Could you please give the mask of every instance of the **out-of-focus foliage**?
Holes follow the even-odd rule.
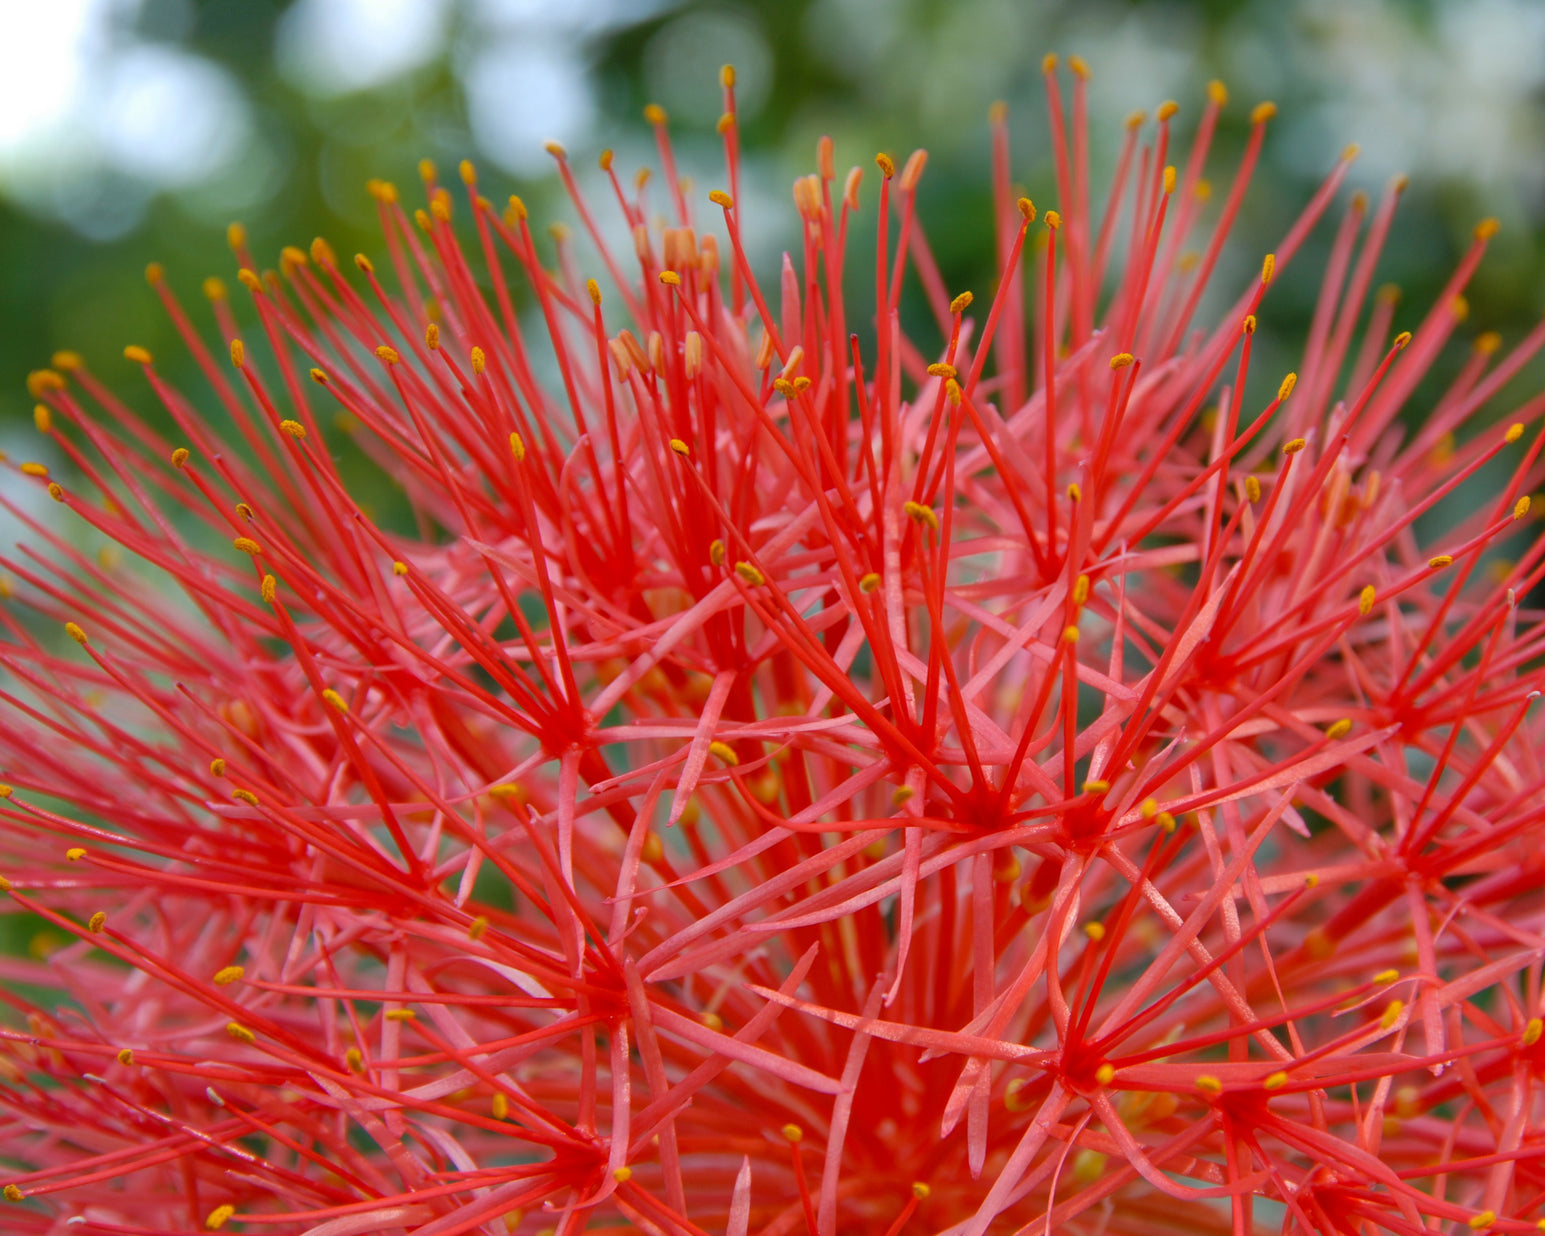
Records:
[[[1379,277],[1403,285],[1412,317],[1434,296],[1476,217],[1494,213],[1505,227],[1471,292],[1470,333],[1493,328],[1514,339],[1539,313],[1545,10],[1531,0],[1197,0],[1164,4],[1041,0],[772,0],[714,3],[655,0],[382,0],[60,0],[0,9],[0,113],[0,257],[5,271],[0,339],[0,445],[17,450],[29,405],[21,378],[61,346],[79,350],[110,380],[130,376],[120,348],[131,341],[165,353],[175,376],[180,349],[142,279],[146,261],[163,261],[179,293],[197,302],[203,276],[233,274],[223,224],[241,217],[261,261],[324,234],[342,254],[376,247],[367,177],[391,177],[415,194],[417,159],[477,159],[489,197],[520,191],[541,221],[572,216],[549,176],[544,139],[562,139],[585,170],[601,147],[616,147],[620,166],[634,167],[652,141],[640,108],[658,100],[702,193],[717,184],[717,66],[737,63],[748,169],[742,207],[767,256],[792,233],[788,181],[812,167],[816,137],[830,132],[843,165],[923,144],[932,153],[921,200],[929,237],[951,286],[984,288],[992,276],[986,107],[1000,97],[1012,107],[1017,180],[1042,206],[1055,205],[1040,58],[1047,51],[1081,54],[1092,66],[1091,115],[1100,185],[1127,114],[1172,97],[1194,118],[1209,78],[1226,81],[1233,97],[1218,144],[1220,165],[1243,139],[1249,106],[1269,96],[1281,106],[1232,250],[1237,275],[1271,245],[1347,141],[1364,149],[1352,182],[1376,192],[1398,171],[1413,178]],[[1261,342],[1299,337],[1312,304],[1314,255],[1329,244],[1323,236],[1273,299]]]

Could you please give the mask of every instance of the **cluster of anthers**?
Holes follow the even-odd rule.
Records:
[[[1541,469],[1543,395],[1498,420],[1495,403],[1545,341],[1545,325],[1505,352],[1490,333],[1452,364],[1465,289],[1495,227],[1483,222],[1434,309],[1397,334],[1395,296],[1370,292],[1401,190],[1343,196],[1348,150],[1248,287],[1213,277],[1275,109],[1259,105],[1226,193],[1202,179],[1226,91],[1210,87],[1183,168],[1170,164],[1178,106],[1131,118],[1104,204],[1091,204],[1084,63],[1045,64],[1058,212],[1012,196],[1005,109],[992,113],[997,281],[984,296],[945,288],[914,207],[925,154],[837,177],[829,140],[794,190],[801,241],[766,283],[745,257],[733,72],[724,70],[726,188],[700,195],[683,185],[657,108],[663,206],[602,156],[599,182],[631,229],[633,253],[612,252],[563,150],[551,150],[587,243],[537,244],[519,199],[497,210],[463,163],[464,202],[425,164],[426,209],[374,182],[387,260],[339,263],[323,239],[262,271],[233,226],[242,312],[215,279],[204,286],[235,372],[217,361],[158,265],[149,280],[211,389],[190,400],[135,346],[152,411],[132,409],[68,352],[28,382],[58,470],[12,461],[1,504],[27,526],[0,605],[0,870],[39,947],[0,960],[0,1148],[15,1233],[701,1233],[1523,1232],[1544,1225],[1545,730],[1540,719],[1545,541],[1525,518]],[[1252,337],[1279,273],[1323,221],[1330,249],[1297,375],[1251,375]],[[878,227],[873,260],[845,246],[861,213]],[[934,322],[908,335],[898,321],[905,286]],[[1214,326],[1196,320],[1206,291],[1236,298]],[[873,278],[875,312],[844,300],[858,277]],[[17,494],[45,485],[50,518]]]

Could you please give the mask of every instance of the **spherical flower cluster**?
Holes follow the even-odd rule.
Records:
[[[376,182],[384,255],[341,263],[322,239],[263,270],[233,228],[242,308],[208,280],[217,349],[155,266],[149,280],[211,388],[197,398],[169,386],[144,348],[129,347],[152,397],[131,408],[71,353],[32,375],[37,425],[68,469],[12,460],[0,503],[28,524],[0,606],[0,860],[9,913],[29,915],[43,946],[0,961],[0,1143],[8,1233],[179,1233],[836,1233],[1527,1232],[1544,1218],[1545,727],[1540,721],[1545,543],[1529,520],[1545,395],[1504,416],[1498,400],[1545,340],[1544,326],[1505,354],[1486,333],[1456,362],[1465,288],[1495,226],[1484,222],[1436,306],[1407,332],[1373,282],[1400,192],[1342,198],[1348,150],[1256,277],[1222,287],[1218,265],[1274,111],[1256,107],[1239,166],[1214,198],[1202,176],[1226,92],[1212,85],[1182,161],[1174,103],[1130,122],[1109,194],[1090,199],[1084,63],[1046,64],[1058,210],[1013,198],[1005,114],[993,113],[998,281],[977,294],[944,286],[915,207],[925,155],[837,174],[829,141],[794,190],[801,242],[768,282],[746,260],[732,71],[724,71],[725,188],[702,194],[681,179],[657,108],[664,204],[600,159],[633,252],[612,249],[562,149],[552,149],[589,249],[536,242],[520,200],[496,209],[464,163],[464,196],[424,166],[425,209]],[[1332,237],[1297,375],[1250,375],[1255,323],[1270,320],[1272,283],[1317,227]],[[903,287],[918,288],[934,323],[902,331]],[[845,243],[860,214],[878,226],[873,260]],[[1197,318],[1204,294],[1234,299],[1214,323]],[[843,296],[872,277],[874,317]],[[29,518],[29,484],[61,504]]]

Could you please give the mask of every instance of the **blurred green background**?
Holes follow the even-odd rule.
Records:
[[[1270,97],[1281,106],[1223,278],[1244,277],[1276,240],[1347,141],[1364,148],[1351,182],[1376,191],[1399,171],[1413,177],[1378,278],[1403,286],[1406,324],[1414,325],[1482,214],[1500,216],[1504,228],[1473,287],[1466,336],[1494,328],[1513,342],[1539,315],[1545,192],[1545,7],[1536,0],[1069,0],[726,0],[46,0],[0,0],[0,373],[0,449],[37,454],[23,378],[56,348],[76,348],[108,379],[128,379],[125,342],[160,350],[175,379],[180,351],[142,278],[146,262],[162,261],[179,293],[196,304],[202,277],[234,273],[223,226],[241,218],[263,263],[321,233],[342,253],[377,249],[367,177],[393,178],[415,200],[417,159],[477,159],[489,197],[522,192],[538,221],[573,218],[551,181],[544,140],[564,141],[581,169],[605,146],[629,169],[653,157],[642,105],[655,100],[668,109],[683,161],[703,191],[719,183],[717,66],[736,63],[748,162],[741,209],[767,258],[792,234],[791,177],[812,169],[817,136],[834,136],[840,167],[925,145],[932,156],[921,194],[929,236],[951,287],[991,287],[986,108],[999,97],[1012,106],[1016,177],[1043,207],[1055,205],[1040,60],[1051,49],[1090,61],[1095,186],[1103,183],[1127,112],[1177,98],[1184,143],[1213,76],[1233,94],[1212,166],[1220,183],[1231,173],[1252,103]],[[1273,299],[1266,330],[1287,366],[1313,303],[1313,253],[1329,246],[1323,235]]]

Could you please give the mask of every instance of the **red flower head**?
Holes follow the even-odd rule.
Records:
[[[1299,373],[1250,381],[1255,324],[1270,322],[1272,283],[1339,199],[1349,150],[1255,278],[1226,287],[1218,264],[1274,110],[1256,107],[1241,162],[1216,201],[1201,178],[1226,92],[1211,88],[1186,158],[1170,165],[1177,107],[1131,122],[1108,197],[1090,201],[1083,64],[1073,61],[1070,106],[1048,62],[1058,211],[1012,198],[1005,116],[993,116],[998,283],[976,298],[944,287],[914,207],[925,156],[837,175],[829,141],[794,190],[803,238],[770,285],[746,261],[732,72],[724,75],[726,188],[702,196],[680,180],[657,108],[665,206],[600,160],[634,252],[610,250],[562,149],[552,150],[594,253],[536,244],[520,200],[496,210],[465,163],[463,196],[426,165],[424,210],[376,182],[385,257],[341,263],[323,240],[263,271],[233,228],[243,309],[205,284],[235,372],[218,363],[158,266],[149,279],[212,389],[195,399],[164,382],[147,352],[129,347],[159,408],[135,412],[69,353],[32,377],[38,422],[69,470],[13,463],[7,509],[30,483],[62,504],[5,563],[0,870],[47,956],[5,957],[1,1140],[11,1232],[502,1233],[1037,1233],[1526,1231],[1545,1213],[1542,1125],[1545,783],[1539,708],[1545,624],[1526,600],[1545,574],[1545,543],[1524,518],[1541,474],[1541,395],[1496,423],[1498,398],[1545,340],[1541,327],[1506,355],[1484,334],[1443,391],[1425,381],[1462,318],[1460,297],[1494,230],[1484,223],[1435,309],[1398,335],[1394,297],[1369,294],[1401,187],[1341,207]],[[903,333],[897,303],[914,280],[936,322]],[[845,245],[858,214],[879,220],[874,264]],[[873,273],[876,316],[845,304],[844,288]],[[1197,319],[1206,292],[1235,298],[1214,326]]]

